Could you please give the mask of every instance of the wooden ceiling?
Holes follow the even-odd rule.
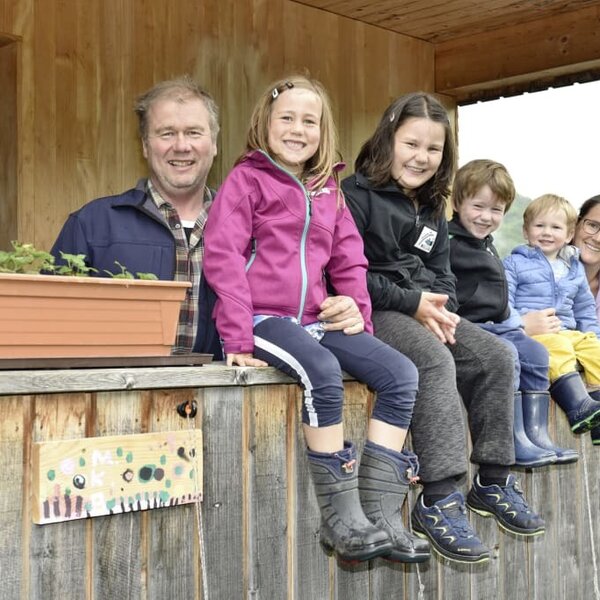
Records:
[[[483,97],[509,88],[517,92],[565,79],[582,81],[600,78],[600,0],[294,0],[300,3],[373,25],[434,44],[436,57],[436,91],[450,94],[463,99]],[[491,61],[485,73],[482,61]]]
[[[518,23],[524,23],[581,9],[587,6],[600,6],[600,1],[594,0],[403,0],[295,0],[300,3],[406,35],[433,43],[437,43],[508,27]]]

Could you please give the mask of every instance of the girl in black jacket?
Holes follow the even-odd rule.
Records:
[[[458,490],[466,471],[466,447],[460,395],[466,408],[473,447],[471,460],[480,465],[467,498],[467,506],[482,515],[495,517],[502,528],[524,536],[542,534],[546,528],[543,520],[528,507],[516,480],[509,470],[515,459],[513,433],[513,357],[502,341],[456,315],[455,281],[449,266],[448,231],[444,208],[455,166],[455,147],[447,113],[434,97],[420,92],[400,97],[386,109],[372,137],[364,143],[355,164],[355,174],[343,181],[342,188],[364,242],[369,265],[368,279],[376,335],[411,359],[419,370],[419,389],[411,426],[414,448],[420,457],[423,491],[412,513],[413,530],[430,540],[437,552],[452,560],[471,563],[489,560],[490,553],[474,532],[466,517],[464,495]]]

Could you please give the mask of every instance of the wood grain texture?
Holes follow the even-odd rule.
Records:
[[[390,99],[417,86],[433,92],[433,45],[286,0],[210,0],[192,3],[149,0],[0,0],[0,35],[20,39],[18,139],[20,147],[17,169],[18,192],[16,236],[48,250],[68,214],[93,198],[129,190],[146,171],[140,149],[132,107],[135,97],[160,80],[190,73],[212,92],[221,108],[222,132],[218,143],[219,151],[211,176],[213,186],[221,182],[243,149],[251,110],[260,91],[271,81],[293,71],[307,71],[324,82],[332,98],[341,139],[341,152],[349,164]],[[367,44],[362,47],[354,43],[363,36]]]
[[[87,522],[76,522],[65,527],[59,526],[30,526],[28,585],[30,598],[57,597],[74,600],[80,599],[86,588],[88,568],[90,561],[87,540]],[[36,397],[34,401],[34,420],[25,435],[24,443],[29,444],[33,441],[40,441],[78,437],[82,437],[85,433],[87,409],[89,405],[89,399],[86,394],[56,395],[49,398]],[[1,571],[6,572],[15,566],[2,565]],[[30,494],[30,480],[26,485],[26,496]]]
[[[6,537],[0,552],[0,596],[10,598],[121,598],[203,600],[198,535],[192,506],[41,526],[31,525],[30,464],[31,442],[185,429],[189,424],[176,413],[176,405],[195,399],[199,408],[193,426],[204,430],[204,500],[202,504],[209,598],[285,598],[289,600],[417,598],[419,580],[414,566],[392,565],[380,560],[350,568],[341,566],[322,552],[318,542],[320,517],[308,471],[299,416],[301,399],[298,387],[282,377],[270,381],[248,378],[245,386],[211,385],[218,378],[215,373],[206,379],[196,379],[196,387],[108,392],[79,392],[0,397],[0,481],[0,529]],[[591,591],[595,575],[592,547],[598,551],[600,536],[595,520],[599,507],[597,473],[600,466],[600,455],[586,436],[573,436],[564,415],[552,405],[551,430],[556,443],[585,451],[587,472],[581,459],[579,463],[519,473],[529,503],[545,516],[547,534],[529,541],[501,532],[493,520],[470,516],[483,541],[494,548],[494,558],[487,565],[461,566],[434,558],[419,567],[426,600],[489,600],[491,589],[499,600],[562,600],[573,597],[573,591]],[[372,399],[362,385],[347,382],[344,414],[346,435],[361,446]],[[230,376],[223,366],[222,383]],[[414,504],[417,489],[410,494]]]

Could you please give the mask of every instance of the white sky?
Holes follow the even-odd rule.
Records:
[[[476,158],[492,159],[504,164],[513,178],[519,194],[532,198],[548,192],[565,197],[577,207],[586,199],[600,193],[600,81],[592,82],[459,107],[458,113],[459,141],[459,167]]]

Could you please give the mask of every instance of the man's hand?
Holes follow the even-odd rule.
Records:
[[[344,334],[349,335],[357,334],[364,331],[364,321],[361,313],[353,298],[346,296],[332,296],[325,299],[320,306],[321,312],[318,316],[319,320],[325,322],[323,328],[327,331],[343,331]]]
[[[243,366],[256,367],[264,367],[269,365],[267,363],[259,359],[254,358],[252,354],[248,353],[232,354],[231,353],[226,355],[227,366],[233,366],[235,365],[245,367]]]
[[[427,292],[423,292],[417,310],[412,316],[421,324],[432,333],[443,343],[455,344],[455,330],[460,320],[459,316],[447,310],[444,306],[448,300],[448,296],[444,294],[438,294]]]
[[[521,318],[524,328],[526,334],[530,336],[545,334],[552,334],[560,332],[561,328],[561,321],[556,315],[554,307],[541,310],[529,312],[521,316]]]

